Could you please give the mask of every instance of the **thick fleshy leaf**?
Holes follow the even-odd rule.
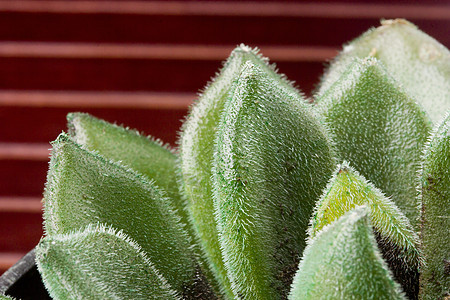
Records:
[[[217,137],[213,176],[216,217],[224,259],[235,295],[243,299],[281,299],[286,296],[305,244],[306,230],[314,205],[335,167],[334,153],[326,132],[313,113],[311,107],[297,94],[282,85],[260,66],[248,60],[233,87],[221,118]]]
[[[97,154],[84,149],[73,141],[65,134],[61,134],[53,144],[53,149],[44,197],[44,207],[45,231],[49,235],[68,233],[86,226],[92,223],[105,223],[123,231],[137,242],[148,255],[156,267],[172,286],[183,295],[190,293],[191,289],[202,288],[200,283],[195,280],[199,271],[192,252],[188,235],[174,211],[170,202],[156,186],[145,177],[116,163],[112,162]]]
[[[133,130],[104,121],[85,113],[71,113],[67,115],[69,132],[75,142],[85,147],[86,149],[97,152],[101,155],[109,159],[120,163],[146,176],[151,180],[159,187],[166,192],[168,197],[173,201],[175,207],[182,218],[183,224],[188,224],[188,220],[187,215],[184,209],[184,204],[179,193],[177,182],[176,163],[177,158],[173,151],[168,145],[164,145],[161,141],[141,135],[138,131]]]
[[[426,147],[421,177],[421,187],[422,216],[421,233],[423,253],[425,260],[425,264],[421,271],[420,284],[420,297],[423,299],[443,299],[450,294],[450,236],[449,232],[450,224],[450,110],[443,121],[437,125]]]
[[[129,129],[124,127],[109,123],[85,113],[71,113],[67,115],[69,132],[73,139],[79,144],[92,151],[96,151],[103,156],[130,168],[147,177],[155,183],[159,188],[165,192],[176,210],[189,234],[193,249],[201,260],[203,272],[210,282],[216,284],[214,276],[210,272],[198,246],[196,235],[188,217],[184,199],[182,199],[178,186],[177,157],[174,150],[164,144],[159,140],[141,135],[138,131]]]
[[[182,129],[180,140],[180,152],[182,171],[182,192],[186,195],[188,208],[203,248],[211,267],[222,286],[227,297],[233,298],[229,281],[223,264],[214,215],[214,210],[211,179],[213,162],[214,143],[220,116],[232,85],[241,71],[243,64],[247,61],[251,61],[262,68],[276,81],[294,94],[300,93],[281,75],[276,73],[275,67],[268,64],[268,60],[260,55],[257,50],[241,45],[234,50],[215,79],[208,85],[193,107]]]
[[[430,129],[430,123],[422,110],[398,85],[387,73],[378,60],[370,57],[362,60],[357,59],[342,76],[324,95],[318,105],[318,109],[325,117],[326,122],[332,134],[341,159],[346,160],[367,179],[383,192],[386,196],[390,197],[408,218],[416,230],[417,229],[419,213],[416,188],[418,184],[417,173],[419,169],[423,147]]]
[[[375,29],[371,29],[343,47],[343,51],[333,60],[322,80],[317,98],[321,97],[341,76],[352,62],[355,57],[364,58],[371,55],[378,59],[385,65],[387,70],[404,88],[407,92],[421,104],[434,123],[440,121],[445,113],[450,107],[450,53],[448,49],[437,41],[420,30],[414,25],[402,19],[395,20],[383,20],[381,26]]]
[[[335,222],[325,227],[311,240],[305,250],[293,283],[289,297],[290,300],[341,299],[365,299],[382,300],[405,299],[400,287],[393,279],[391,274],[378,249],[369,219],[369,210],[365,207],[358,207],[346,213]]]
[[[368,182],[344,161],[330,181],[321,199],[317,202],[315,212],[311,220],[311,225],[309,229],[309,238],[313,238],[321,229],[335,221],[344,214],[358,206],[367,205],[369,215],[378,244],[383,256],[393,273],[394,277],[399,282],[410,299],[417,297],[419,280],[418,268],[420,264],[419,240],[409,221],[392,201],[384,196],[381,191]]]
[[[67,234],[50,236],[41,240],[36,249],[36,262],[44,283],[52,299],[166,299],[180,299],[168,283],[153,265],[139,245],[122,232],[102,225],[90,226],[83,230]]]

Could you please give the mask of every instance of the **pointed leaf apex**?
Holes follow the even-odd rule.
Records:
[[[249,46],[242,43],[240,45],[236,47],[233,51],[237,52],[252,53],[256,54],[260,51],[256,48],[253,48]]]
[[[369,55],[361,60],[361,63],[366,66],[368,67],[377,65],[381,65],[380,61],[373,56]]]
[[[66,115],[66,119],[69,123],[71,122],[75,119],[79,117],[90,116],[88,113],[80,112],[70,112]]]
[[[345,173],[348,173],[349,172],[351,168],[348,162],[344,160],[342,163],[343,164],[338,165],[337,169],[337,171],[338,169],[337,174]]]
[[[409,26],[415,28],[417,28],[418,27],[414,24],[405,19],[401,18],[396,18],[398,19],[382,19],[379,23],[383,26],[393,26],[397,25],[404,26],[404,25]]]
[[[254,48],[244,44],[241,44],[235,48],[226,62],[228,62],[232,59],[236,57],[246,57],[248,58],[243,61],[249,61],[252,59],[258,60],[271,69],[276,72],[276,70],[275,66],[270,64],[270,59],[264,56],[260,53],[260,49],[256,47]],[[281,77],[284,77],[284,75],[280,74]]]
[[[52,147],[53,146],[66,143],[74,143],[74,142],[69,135],[65,132],[61,132],[55,140],[51,142]]]

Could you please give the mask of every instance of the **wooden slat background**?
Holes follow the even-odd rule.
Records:
[[[216,72],[235,45],[242,43],[257,47],[309,96],[327,61],[337,53],[343,43],[350,40],[369,28],[378,25],[380,19],[402,17],[410,20],[449,47],[450,4],[448,0],[420,1],[397,0],[360,2],[355,0],[303,1],[158,1],[19,1],[0,1],[0,274],[36,244],[42,235],[41,198],[48,164],[49,142],[65,129],[65,115],[72,111],[85,111],[110,121],[125,124],[174,144],[179,126],[196,94]]]

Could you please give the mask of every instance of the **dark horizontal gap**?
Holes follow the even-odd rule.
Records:
[[[20,252],[24,253],[30,251],[39,241],[43,233],[42,224],[42,213],[34,213],[8,212],[0,212],[0,235],[1,239],[0,246],[0,252]]]
[[[71,108],[5,107],[0,110],[0,120],[2,120],[2,124],[8,124],[8,126],[0,126],[0,142],[31,143],[47,143],[54,140],[61,132],[66,130],[66,117],[67,113],[77,111],[87,112],[105,120],[137,129],[145,134],[154,136],[161,139],[165,142],[174,145],[177,138],[178,131],[187,112],[187,109],[179,110],[158,110],[136,109],[80,109],[76,107]]]
[[[2,183],[0,186],[0,195],[3,197],[7,196],[32,197],[38,197],[42,196],[48,168],[48,161],[24,160],[0,160],[0,182]]]
[[[47,41],[109,42],[151,43],[174,44],[203,44],[234,45],[245,43],[255,46],[266,45],[317,45],[337,47],[359,35],[373,26],[378,26],[380,18],[364,19],[345,19],[331,18],[327,19],[313,18],[250,17],[192,16],[157,16],[121,15],[113,16],[105,14],[95,15],[60,14],[40,14],[0,12],[0,40]],[[424,31],[433,36],[446,46],[450,46],[450,37],[447,33],[450,20],[420,20],[410,19]]]
[[[35,90],[81,90],[98,91],[107,90],[132,91],[136,90],[147,91],[194,92],[203,87],[221,65],[220,61],[188,61],[180,63],[179,61],[119,60],[109,60],[61,59],[42,58],[38,59],[30,58],[0,58],[0,89]]]
[[[157,60],[111,60],[59,59],[5,58],[0,58],[0,89],[9,90],[69,90],[92,91],[141,91],[164,92],[182,92],[195,93],[203,88],[223,65],[218,61],[179,61],[167,60],[163,61]],[[323,72],[323,63],[317,62],[278,62],[279,70],[286,74],[290,80],[295,81],[301,89],[309,94]]]

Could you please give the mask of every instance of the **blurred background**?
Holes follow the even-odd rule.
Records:
[[[244,43],[258,48],[309,96],[312,92],[326,64],[341,49],[342,44],[356,37],[371,27],[379,25],[379,20],[401,17],[408,19],[446,46],[450,47],[450,4],[448,0],[426,1],[393,0],[389,1],[353,1],[349,0],[319,1],[257,1],[251,2],[203,1],[0,1],[0,274],[36,245],[42,234],[42,210],[41,199],[48,166],[49,144],[66,126],[66,113],[73,111],[84,111],[109,121],[127,125],[174,145],[181,122],[197,93],[221,67],[221,63],[237,44]]]

